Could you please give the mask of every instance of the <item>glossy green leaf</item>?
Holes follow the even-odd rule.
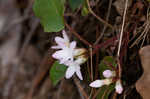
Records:
[[[105,56],[99,65],[99,70],[101,79],[104,78],[102,73],[103,73],[104,70],[108,69],[113,70],[110,65],[109,67],[109,63],[110,64],[115,68],[117,67],[117,65],[114,58],[111,56]]]
[[[69,4],[71,8],[73,11],[78,8],[82,3],[83,5],[83,1],[85,0],[69,0]]]
[[[108,99],[110,94],[115,88],[115,84],[110,84],[112,85],[106,86],[101,87],[101,89],[97,97],[95,98],[98,99]]]
[[[56,61],[53,65],[51,69],[50,70],[50,78],[53,84],[54,85],[55,85],[64,77],[67,67],[65,65],[61,64],[60,65],[58,61]]]
[[[44,31],[47,32],[57,32],[63,29],[64,27],[64,21],[63,17],[64,13],[64,4],[65,0],[35,0],[33,8],[35,15],[39,18],[40,18],[41,23],[44,28]]]

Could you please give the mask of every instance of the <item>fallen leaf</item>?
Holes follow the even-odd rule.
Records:
[[[146,47],[141,48],[139,52],[140,56],[143,69],[143,71],[144,71],[142,76],[141,77],[136,83],[136,88],[139,93],[140,93],[143,98],[144,99],[150,99],[150,93],[149,95],[150,91],[150,85],[149,87],[150,81],[150,71],[149,73],[150,67],[150,45],[148,46],[144,46]]]

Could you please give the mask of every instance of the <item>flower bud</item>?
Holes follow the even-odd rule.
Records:
[[[105,70],[103,73],[103,75],[105,78],[109,78],[114,77],[116,76],[116,72],[114,71],[109,70]]]
[[[108,85],[112,83],[112,79],[105,79],[101,80],[96,80],[92,82],[89,86],[96,88],[102,87],[104,85]]]
[[[92,82],[89,86],[91,87],[98,88],[103,86],[104,85],[104,81],[102,80],[96,80]]]
[[[122,93],[123,89],[122,85],[120,80],[119,79],[116,83],[116,84],[115,88],[117,93],[120,94]]]

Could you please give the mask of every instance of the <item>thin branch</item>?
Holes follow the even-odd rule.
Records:
[[[120,64],[119,55],[120,57],[120,52],[122,41],[123,33],[125,22],[125,18],[127,10],[128,4],[128,0],[126,0],[124,13],[123,18],[123,22],[120,36],[118,50],[117,55],[118,59],[117,57],[118,64],[118,68],[119,76],[118,74],[120,80],[121,77],[121,75],[122,69]]]
[[[86,0],[87,2],[89,12],[94,16],[101,22],[109,27],[113,30],[114,30],[114,27],[110,24],[104,20],[100,17],[95,14],[92,10],[90,6],[89,0]]]
[[[113,37],[104,42],[99,44],[95,46],[93,46],[94,49],[92,54],[94,55],[100,48],[105,48],[110,45],[114,43],[117,39],[117,36],[116,36],[114,37]]]
[[[79,91],[80,89],[80,91],[85,98],[85,99],[89,99],[89,97],[85,91],[84,90],[80,83],[80,82],[74,75],[73,79],[78,89]]]
[[[68,28],[71,33],[72,33],[80,40],[85,44],[89,46],[89,47],[93,45],[91,44],[86,40],[83,38],[74,30],[65,22],[65,26]]]
[[[90,47],[90,58],[91,60],[90,61],[91,65],[90,63],[91,69],[91,79],[93,82],[93,66],[92,59],[93,61],[92,56],[92,47]]]
[[[94,44],[94,45],[98,44],[98,43],[101,39],[102,38],[107,27],[105,24],[101,34],[97,39]],[[106,17],[106,21],[108,22],[110,14],[112,2],[112,0],[110,0],[109,3],[109,5]]]
[[[92,99],[96,99],[97,95],[100,93],[101,89],[101,86],[96,92],[92,98]]]
[[[90,63],[91,68],[91,72],[90,77],[91,75],[91,81],[93,81],[93,64],[92,60],[93,62],[92,53],[92,47],[90,45],[90,58],[91,60],[90,61],[91,65]],[[92,96],[93,92],[93,88],[91,89],[90,98]]]
[[[123,18],[123,22],[121,30],[120,38],[119,39],[119,43],[117,55],[119,58],[120,52],[122,41],[123,33],[125,22],[125,18],[127,10],[128,2],[128,0],[126,0],[124,13]]]

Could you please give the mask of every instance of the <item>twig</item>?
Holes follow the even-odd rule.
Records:
[[[120,38],[119,39],[119,43],[117,55],[118,59],[117,57],[118,64],[118,68],[119,76],[118,74],[120,80],[121,77],[121,75],[122,69],[120,64],[119,55],[120,57],[120,52],[122,41],[123,33],[125,22],[125,18],[127,10],[128,4],[128,0],[126,0],[124,13],[123,18],[123,22],[121,30]]]
[[[90,45],[90,58],[91,60],[90,61],[91,65],[90,63],[91,68],[91,72],[90,77],[91,75],[91,81],[93,81],[93,64],[92,60],[93,62],[92,53],[92,47]],[[91,89],[90,98],[92,96],[93,92],[93,88]]]
[[[142,33],[141,34],[130,47],[131,48],[132,47],[136,44],[143,38],[143,40],[141,46],[141,48],[144,42],[150,27],[150,21],[149,23],[150,19],[149,16],[150,18],[149,13],[150,6],[147,11],[147,19],[145,23],[146,26],[145,27]]]
[[[97,96],[101,90],[101,86],[98,90],[98,92],[97,90],[92,99],[96,99]]]
[[[90,47],[90,58],[91,60],[90,61],[91,65],[90,63],[91,69],[91,79],[93,82],[93,66],[92,59],[93,61],[92,56],[92,47]]]
[[[114,27],[110,24],[104,20],[100,17],[95,14],[92,10],[90,6],[89,0],[86,0],[87,2],[89,12],[94,16],[101,22],[109,27],[113,30],[114,30]]]
[[[117,55],[119,57],[121,46],[122,41],[123,33],[125,22],[125,18],[128,4],[128,0],[126,0],[124,13],[123,18],[123,22],[121,30],[120,38],[119,39],[119,43]]]
[[[80,82],[74,75],[73,79],[77,87],[85,98],[85,99],[89,99],[89,97],[85,91],[84,90],[80,83]]]
[[[86,40],[83,38],[74,30],[65,22],[65,26],[68,28],[71,33],[72,33],[80,40],[85,44],[89,46],[89,47],[93,45],[91,44]]]
[[[104,92],[102,96],[102,99],[105,99],[105,96],[109,88],[110,87],[106,86],[106,90]]]
[[[57,97],[56,95],[57,98],[55,99],[61,99],[61,97],[60,97],[63,87],[63,86],[65,82],[64,83],[64,78],[63,78],[60,83],[57,93]]]
[[[99,44],[95,46],[93,46],[94,50],[93,51],[93,55],[101,48],[105,48],[110,45],[114,43],[117,39],[117,36],[116,36],[114,37],[113,37],[104,42]]]
[[[94,45],[98,44],[98,43],[101,39],[102,38],[107,27],[105,24],[104,27],[100,36],[99,36],[94,44]],[[110,14],[112,2],[112,0],[110,0],[109,3],[108,11],[107,12],[106,21],[108,22]]]

